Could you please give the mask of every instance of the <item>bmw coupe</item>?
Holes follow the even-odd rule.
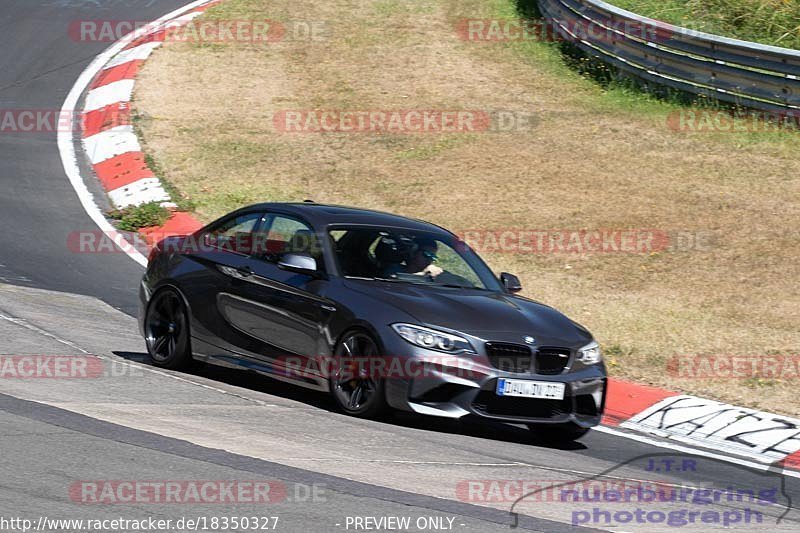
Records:
[[[470,416],[526,425],[545,439],[570,440],[580,437],[601,420],[606,390],[606,371],[598,344],[586,329],[553,308],[517,294],[521,289],[518,278],[506,272],[496,276],[478,254],[454,234],[433,224],[376,211],[304,202],[259,204],[238,209],[190,235],[166,238],[153,248],[140,288],[140,327],[153,365],[174,369],[185,367],[194,359],[225,366],[241,367],[307,388],[329,392],[342,412],[369,418],[389,409],[453,418]]]

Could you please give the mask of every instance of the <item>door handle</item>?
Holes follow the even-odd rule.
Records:
[[[252,276],[254,272],[253,271],[250,266],[240,266],[236,268],[236,272],[239,274],[243,277],[247,277]]]

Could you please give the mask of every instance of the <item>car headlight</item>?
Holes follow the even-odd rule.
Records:
[[[594,341],[585,346],[578,351],[578,360],[585,365],[591,365],[596,364],[602,361],[602,356],[600,347],[598,343]]]
[[[465,339],[459,336],[419,326],[409,324],[399,323],[392,325],[392,328],[404,339],[410,343],[423,348],[449,353],[476,353],[471,344]]]

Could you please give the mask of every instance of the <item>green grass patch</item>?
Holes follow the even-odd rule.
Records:
[[[159,202],[151,202],[137,206],[128,207],[123,209],[113,210],[108,212],[108,217],[117,222],[116,227],[121,230],[126,231],[134,231],[146,227],[163,225],[170,218],[170,211],[161,206]]]
[[[499,46],[511,46],[523,59],[550,75],[564,79],[565,98],[575,98],[589,111],[597,111],[616,116],[621,120],[633,115],[650,120],[664,128],[669,115],[688,109],[721,110],[746,118],[748,111],[702,96],[690,94],[670,89],[648,87],[641,82],[620,74],[614,69],[586,55],[568,43],[530,41],[510,41]],[[729,144],[734,149],[750,148],[784,155],[796,152],[799,131],[790,127],[772,131],[703,133],[704,137],[711,141]],[[543,18],[538,8],[538,0],[489,0],[482,8],[486,16],[493,18],[516,18],[538,19]],[[659,11],[662,16],[656,16],[644,10],[638,10],[638,5],[649,4],[654,10],[661,6],[705,3],[683,0],[613,0],[612,4],[647,16],[678,24],[678,19],[670,19],[666,15],[670,10],[666,8]],[[709,6],[744,3],[763,4],[772,0],[710,1]],[[800,23],[800,2],[779,0],[773,3],[792,4],[794,15],[795,27]],[[781,46],[787,46],[787,42],[782,41]]]
[[[800,3],[796,0],[612,0],[612,4],[641,15],[700,31],[770,45],[796,49],[800,49]]]

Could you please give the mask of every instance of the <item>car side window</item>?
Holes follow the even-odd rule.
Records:
[[[259,232],[259,239],[263,252],[260,256],[269,259],[278,259],[282,256],[289,253],[308,256],[316,259],[318,271],[324,271],[324,264],[321,246],[315,233],[309,225],[299,220],[283,215],[272,215],[270,220],[268,228],[262,228]]]
[[[204,236],[206,245],[212,246],[223,250],[245,254],[249,254],[252,248],[252,233],[259,221],[262,217],[262,213],[256,212],[252,212],[239,215],[226,220],[208,231]]]

